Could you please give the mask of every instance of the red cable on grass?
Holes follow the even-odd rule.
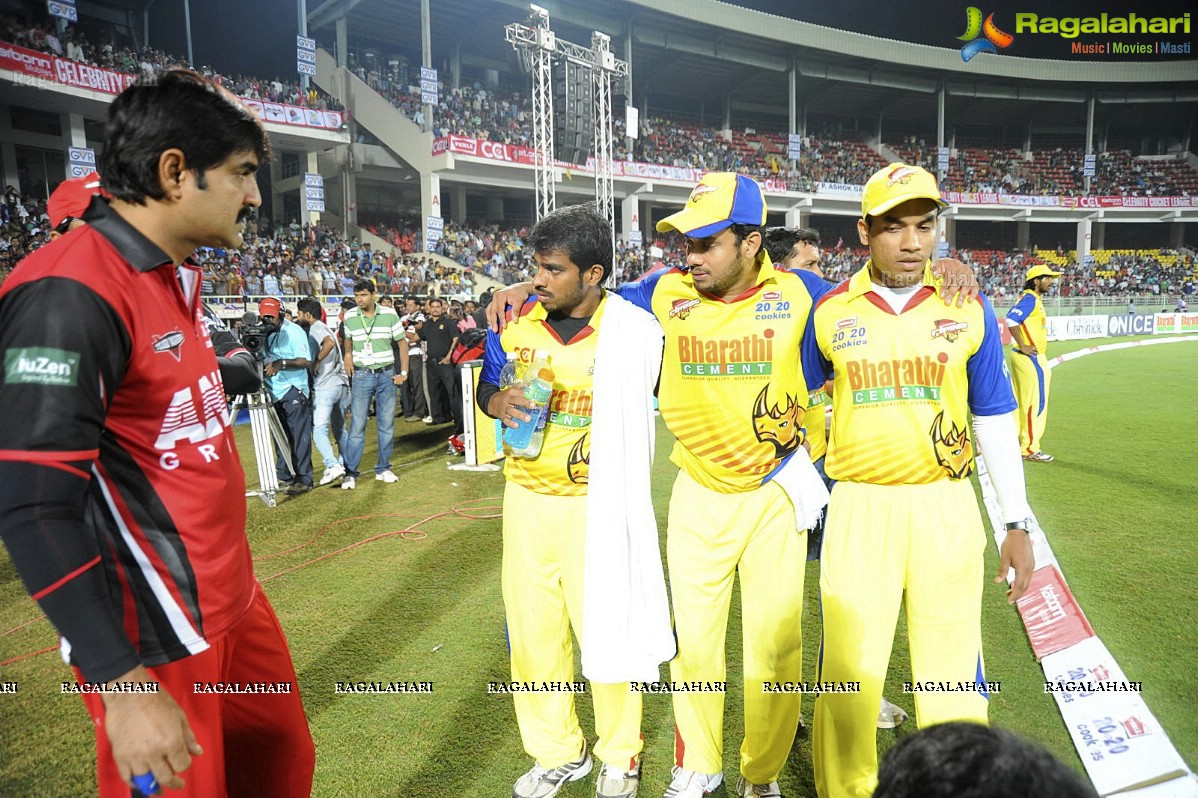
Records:
[[[501,517],[501,504],[474,506],[480,502],[491,502],[498,501],[497,497],[468,500],[446,511],[425,517],[404,529],[390,531],[369,537],[265,577],[259,577],[258,582],[263,583],[378,540],[397,536],[406,540],[424,540],[429,534],[417,528],[426,523],[452,514],[472,520],[493,520]],[[414,517],[409,514],[376,514],[339,519],[327,524],[308,540],[296,546],[280,551],[255,557],[254,561],[262,561],[298,551],[312,544],[333,528],[346,522],[386,518]],[[57,650],[58,646],[51,646],[44,649],[20,655],[0,662],[0,667]],[[43,615],[20,624],[0,633],[0,638],[45,619]],[[474,514],[466,510],[481,511],[491,511],[484,514]]]

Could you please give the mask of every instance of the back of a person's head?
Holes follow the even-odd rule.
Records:
[[[886,752],[879,768],[878,786],[872,798],[1050,798],[1097,798],[1097,793],[1082,777],[1038,745],[1026,742],[1010,732],[974,723],[952,722],[931,726],[901,740]]]

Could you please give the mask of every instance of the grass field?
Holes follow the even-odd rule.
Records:
[[[397,486],[363,479],[354,493],[325,488],[269,509],[251,499],[249,532],[258,572],[288,634],[317,750],[317,796],[507,796],[513,780],[527,768],[509,697],[486,694],[486,683],[508,678],[503,611],[499,591],[501,474],[449,471],[443,452],[448,429],[397,422]],[[1144,697],[1191,768],[1198,767],[1198,683],[1192,674],[1198,642],[1198,600],[1193,585],[1193,564],[1198,561],[1194,483],[1198,473],[1198,341],[1094,354],[1056,369],[1045,446],[1058,461],[1026,467],[1030,499],[1082,607],[1131,680],[1143,681]],[[85,796],[95,792],[90,725],[78,697],[59,695],[59,683],[72,677],[53,652],[0,667],[0,681],[17,681],[20,692],[0,695],[0,797]],[[982,608],[988,679],[1003,682],[991,702],[991,721],[1040,742],[1077,769],[1081,768],[1014,609],[1004,603],[1001,587],[988,584]],[[39,618],[6,556],[0,552],[0,662],[55,644],[52,628]],[[673,742],[669,696],[646,696],[643,796],[659,796],[668,782]],[[725,772],[734,778],[741,730],[738,603],[730,620]],[[787,797],[814,796],[809,738],[801,736],[780,781]],[[431,695],[336,695],[336,681],[432,681]],[[804,626],[806,675],[813,676],[819,629],[816,600],[819,564],[808,565]],[[673,470],[667,459],[670,436],[661,428],[653,488],[662,534]],[[908,672],[901,622],[886,696],[911,712],[914,702],[897,687]],[[562,791],[563,796],[594,795],[589,778]],[[880,750],[915,727],[879,733]],[[1053,354],[1116,340],[1054,344]],[[588,701],[578,704],[584,730],[593,728]],[[251,451],[247,427],[237,429],[244,455]],[[997,566],[992,548],[987,554],[987,574]],[[803,716],[810,723],[812,702],[804,702]],[[372,446],[363,463],[373,464]]]

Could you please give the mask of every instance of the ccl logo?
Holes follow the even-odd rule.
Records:
[[[983,22],[981,9],[970,5],[966,10],[966,17],[967,27],[965,33],[957,38],[962,41],[968,42],[961,48],[961,56],[964,62],[968,62],[975,56],[981,53],[997,53],[996,47],[1005,49],[1014,41],[1014,37],[998,28],[993,21],[993,13],[987,16]]]

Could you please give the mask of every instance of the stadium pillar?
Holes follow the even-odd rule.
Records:
[[[320,212],[306,210],[305,188],[302,180],[300,189],[301,215],[305,223],[316,224],[320,222]],[[309,151],[307,155],[306,173],[319,174],[319,163],[318,165],[319,154],[315,151]]]
[[[86,148],[87,146],[83,115],[73,113],[69,113],[64,115],[64,126],[68,131],[69,147]]]
[[[724,116],[722,130],[726,133],[730,133],[731,129],[731,115],[732,95],[729,91],[724,98]]]
[[[451,215],[452,220],[456,223],[463,224],[466,220],[467,212],[466,214],[467,204],[466,189],[464,184],[458,183],[454,187]]]
[[[785,221],[785,227],[792,228],[807,227],[810,219],[810,212],[808,206],[794,206],[786,210]]]
[[[348,225],[357,225],[356,206],[356,183],[351,174],[350,170],[347,166],[342,172],[343,184],[342,188],[343,206],[343,234],[348,235]]]
[[[23,192],[19,175],[16,156],[15,155],[15,145],[10,141],[5,141],[0,144],[0,160],[2,160],[2,170],[5,186],[12,185],[19,192]],[[4,115],[7,119],[7,110]]]
[[[346,16],[340,16],[335,23],[336,47],[336,62],[339,67],[346,67],[348,63],[348,22]]]
[[[431,22],[429,0],[421,0],[421,26],[422,48],[422,66],[432,68],[431,37]],[[423,130],[427,133],[433,130],[433,115],[436,108],[431,104],[425,103],[424,108],[424,123]]]
[[[948,214],[941,217],[943,221],[943,230],[941,243],[946,245],[950,250],[956,248],[955,239],[955,233],[956,219],[954,215]]]
[[[1093,224],[1091,219],[1084,219],[1078,223],[1076,241],[1075,247],[1078,265],[1086,265],[1090,257]]]
[[[186,38],[186,42],[188,61],[189,66],[195,67],[192,42],[191,23],[189,0],[183,0],[184,17]]]
[[[631,230],[637,230],[641,229],[640,218],[640,208],[639,197],[636,193],[631,193],[620,202],[621,211],[621,233],[623,238],[627,241]]]
[[[1106,222],[1098,222],[1092,224],[1091,249],[1105,249],[1105,236]]]
[[[1017,239],[1016,248],[1022,250],[1028,250],[1030,242],[1030,222],[1024,218],[1016,222],[1016,229]]]
[[[1170,224],[1170,247],[1174,249],[1179,249],[1185,245],[1185,223],[1175,222]]]
[[[946,91],[945,82],[942,78],[940,82],[937,93],[937,148],[945,147],[945,103]],[[943,179],[944,175],[942,173],[939,178]]]
[[[630,18],[626,23],[624,41],[625,47],[624,60],[627,65],[627,73],[625,77],[624,96],[626,106],[635,106],[632,77],[633,71],[632,46],[633,38],[633,23]],[[625,147],[629,160],[636,160],[633,156],[634,140],[630,135],[625,137]]]
[[[422,233],[421,240],[425,250],[429,251],[427,236],[428,217],[443,218],[440,194],[440,174],[431,173],[421,175],[421,227]]]
[[[298,35],[308,38],[307,15],[307,9],[306,0],[297,0],[297,23]],[[305,93],[310,89],[310,80],[307,74],[301,76],[300,80],[302,88]]]
[[[455,43],[450,62],[450,75],[453,88],[460,89],[461,79],[461,41]]]

